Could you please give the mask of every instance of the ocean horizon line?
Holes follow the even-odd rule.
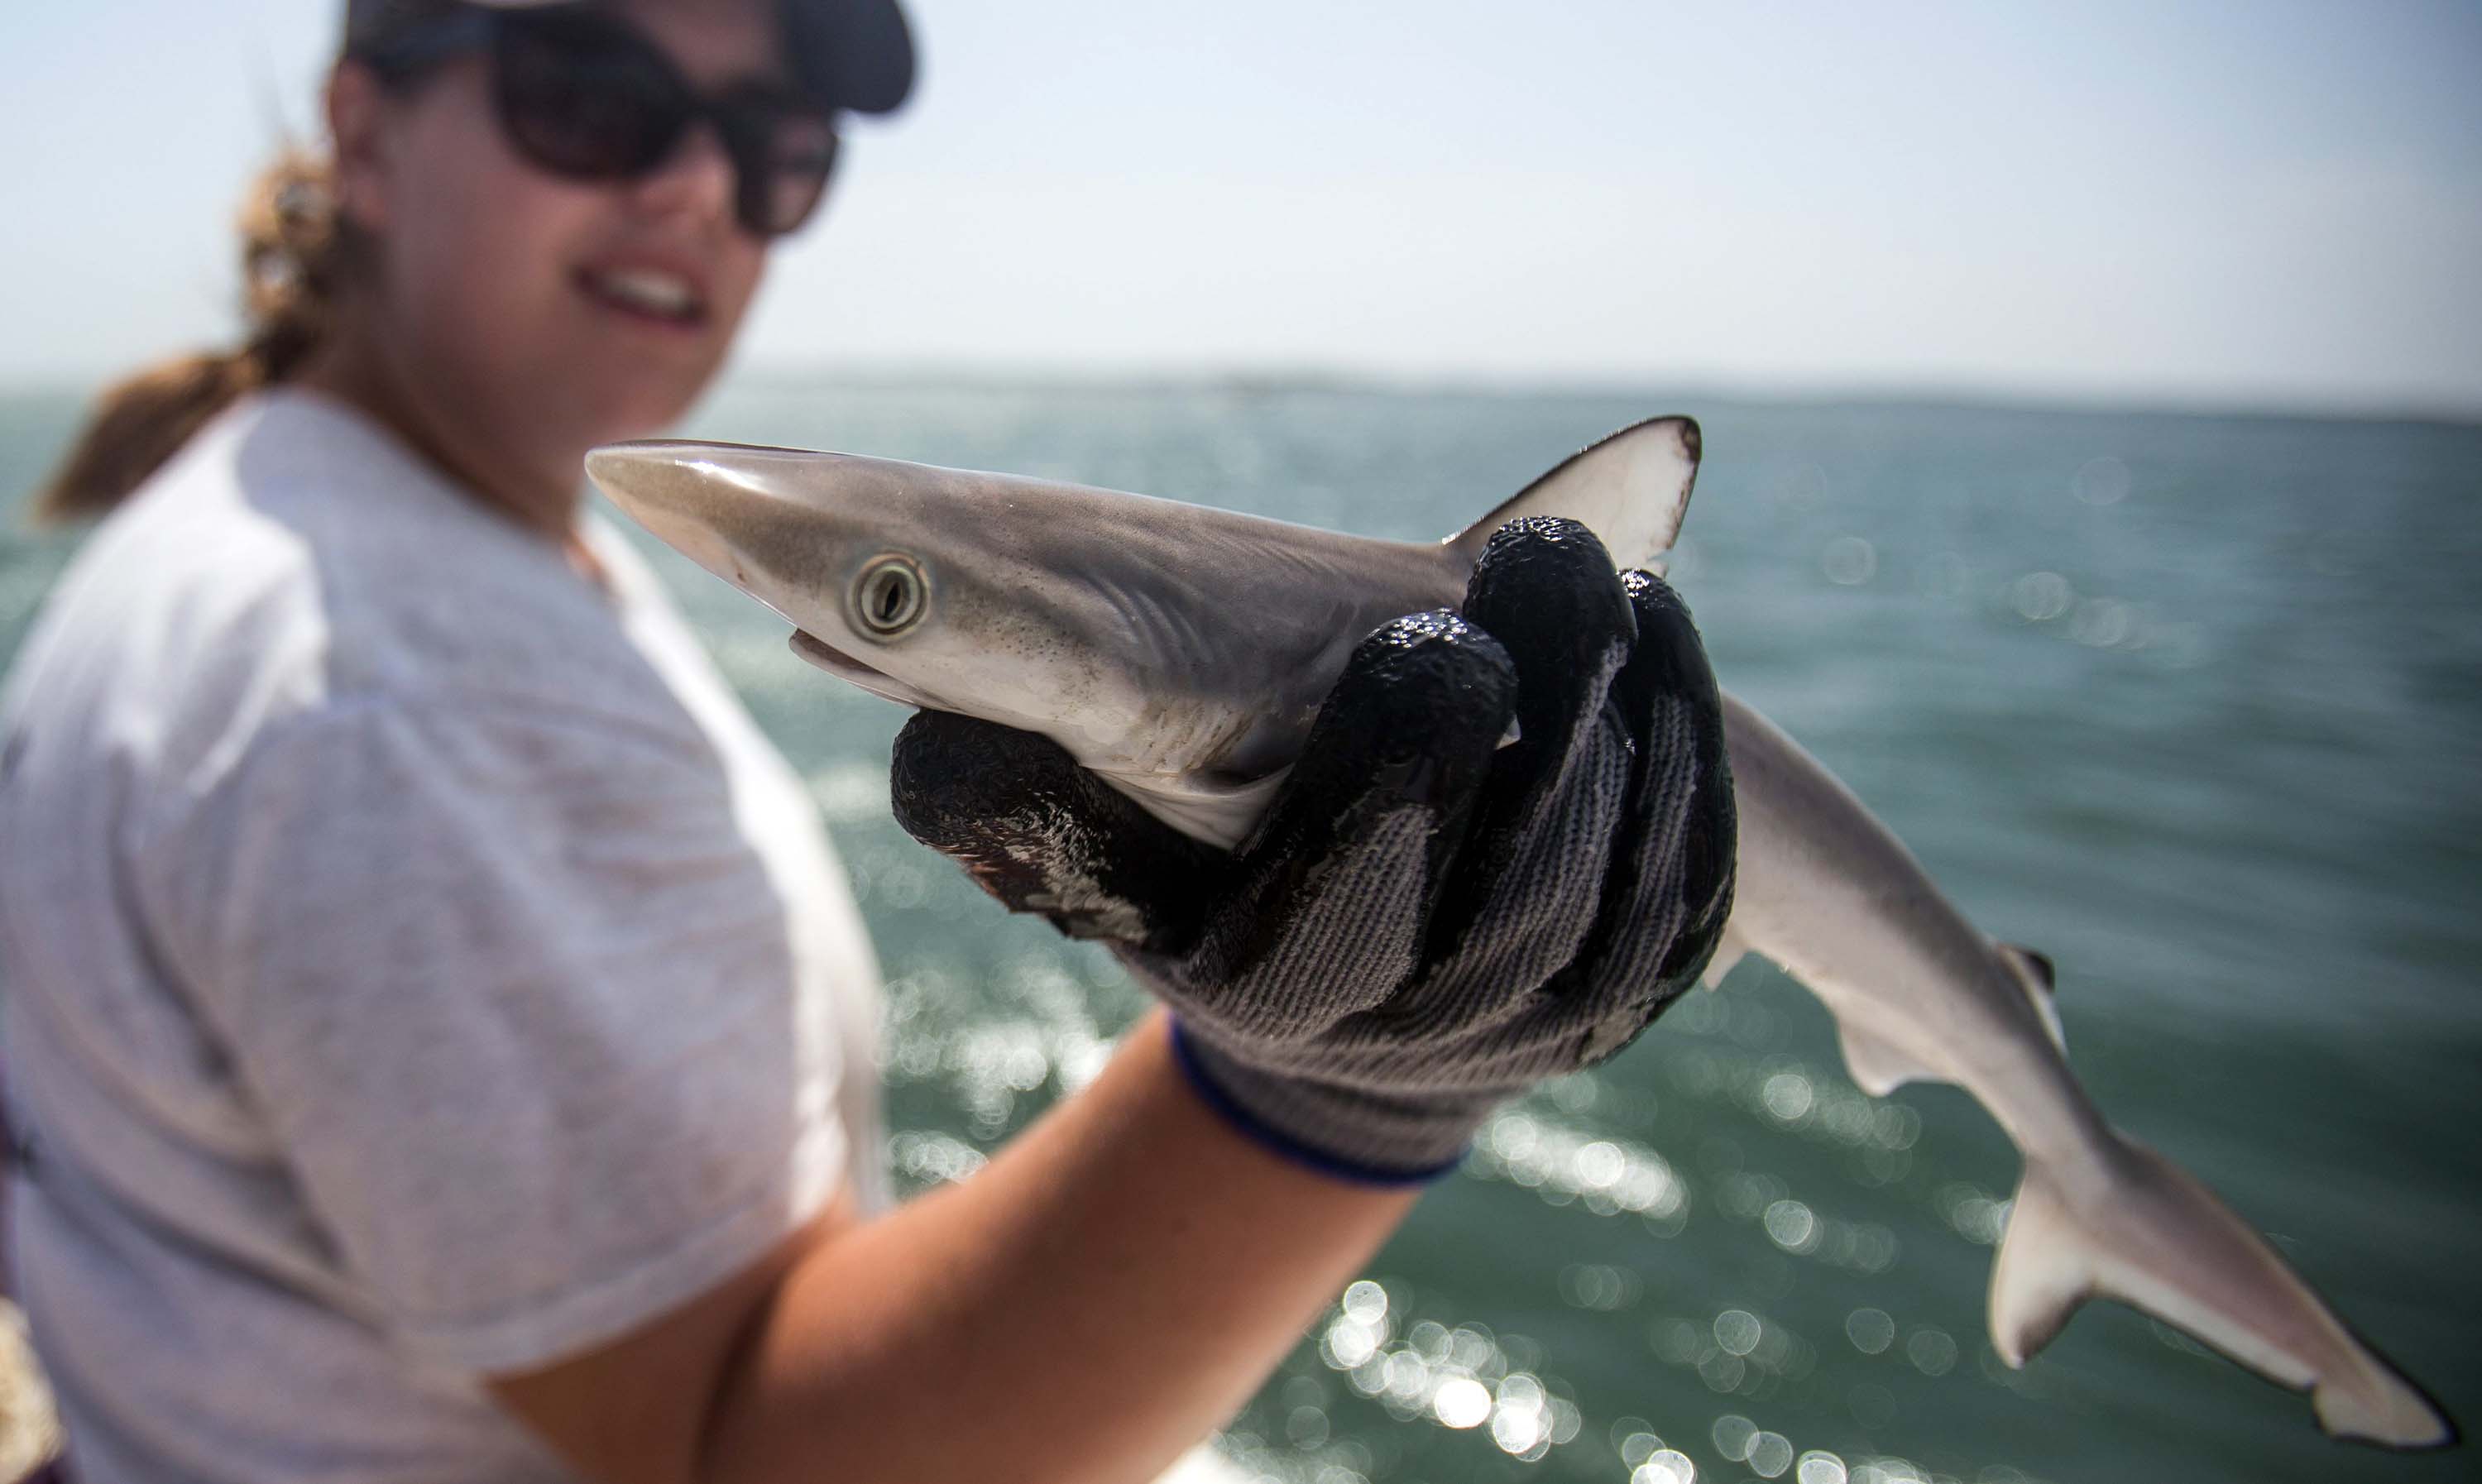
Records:
[[[2210,420],[2274,420],[2482,428],[2482,403],[2409,397],[2399,400],[2234,395],[2008,384],[1974,386],[1934,381],[1888,383],[1575,374],[1495,376],[1467,371],[1419,373],[1350,366],[1066,364],[998,361],[886,360],[760,364],[726,370],[707,396],[839,387],[872,390],[1086,391],[1134,395],[1327,395],[1603,400],[1643,397],[1729,406],[2193,418]],[[71,371],[31,376],[0,375],[0,400],[77,400],[91,396],[127,370],[92,376]]]

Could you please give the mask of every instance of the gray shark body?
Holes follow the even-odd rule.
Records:
[[[1695,424],[1672,417],[1627,428],[1562,464],[1465,532],[1435,544],[1379,542],[1114,491],[832,454],[684,442],[614,445],[589,456],[589,474],[654,534],[788,619],[804,658],[882,697],[1040,731],[1176,829],[1228,848],[1244,839],[1301,746],[1319,702],[1360,637],[1397,615],[1457,605],[1487,536],[1510,517],[1563,515],[1594,528],[1620,566],[1659,567],[1684,516],[1701,448]],[[1993,1275],[1990,1319],[1995,1348],[2012,1366],[2047,1341],[2085,1297],[2111,1296],[2178,1325],[2277,1382],[2310,1391],[2328,1431],[2400,1447],[2442,1444],[2454,1434],[2423,1395],[2354,1337],[2258,1235],[2192,1178],[2105,1125],[2068,1072],[2045,961],[1977,931],[1853,794],[1764,717],[1727,694],[1725,723],[1740,819],[1735,906],[1708,984],[1747,951],[1772,959],[1816,994],[1835,1016],[1853,1080],[1875,1096],[1914,1078],[1954,1082],[1982,1101],[2022,1152],[2025,1171]]]

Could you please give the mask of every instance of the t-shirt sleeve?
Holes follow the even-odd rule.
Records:
[[[348,1275],[401,1341],[436,1363],[482,1374],[529,1369],[594,1344],[694,1297],[762,1255],[832,1195],[849,1153],[834,1113],[833,1040],[800,1015],[785,903],[737,828],[725,773],[700,734],[579,714],[537,714],[507,701],[447,705],[381,699],[330,706],[273,729],[141,854],[145,888],[176,971],[227,1048]]]

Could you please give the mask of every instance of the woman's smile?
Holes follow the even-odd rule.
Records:
[[[704,276],[675,261],[640,254],[618,254],[580,266],[570,278],[577,290],[598,307],[628,323],[675,333],[704,331],[711,326],[709,292]]]

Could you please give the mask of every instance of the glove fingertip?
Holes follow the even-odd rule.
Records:
[[[1451,612],[1439,610],[1396,619],[1361,641],[1322,707],[1292,778],[1294,793],[1349,796],[1381,792],[1413,803],[1443,808],[1470,789],[1491,754],[1506,734],[1516,706],[1518,679],[1513,664],[1494,637]]]
[[[1643,689],[1682,695],[1713,706],[1719,704],[1713,672],[1687,604],[1662,576],[1635,570],[1622,574],[1622,583],[1636,621],[1638,639],[1626,668],[1627,683]]]
[[[1603,543],[1585,524],[1560,517],[1534,517],[1510,521],[1493,534],[1469,578],[1464,613],[1506,643],[1523,669],[1540,656],[1591,664],[1614,644],[1629,641],[1635,619]]]
[[[1572,748],[1576,730],[1601,705],[1613,677],[1628,655],[1637,623],[1632,606],[1599,539],[1578,521],[1545,517],[1510,521],[1493,534],[1469,581],[1465,613],[1505,645],[1520,676],[1518,713],[1523,740],[1499,763],[1512,798],[1527,795],[1549,781]]]

